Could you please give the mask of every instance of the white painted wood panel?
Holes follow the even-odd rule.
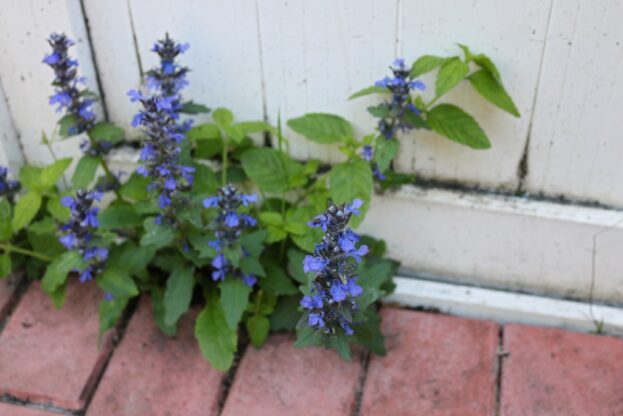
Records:
[[[10,171],[9,175],[16,178],[19,167],[23,161],[22,151],[19,146],[18,138],[11,118],[10,111],[7,105],[1,82],[0,85],[0,166],[9,167]]]
[[[572,0],[554,2],[540,88],[538,93],[529,150],[527,189],[532,192],[566,196],[572,198],[592,200],[623,207],[623,145],[621,133],[623,129],[623,27],[620,22],[623,15],[623,2],[616,0]]]
[[[473,150],[445,139],[434,133],[422,131],[417,131],[402,139],[402,148],[396,165],[399,170],[406,172],[414,172],[426,178],[510,189],[514,189],[518,182],[518,166],[522,157],[528,133],[541,63],[551,0],[533,0],[518,2],[487,0],[477,2],[442,0],[438,1],[405,1],[400,3],[398,41],[398,53],[410,61],[423,54],[447,56],[461,52],[454,42],[464,43],[477,53],[485,53],[497,64],[506,88],[514,100],[521,114],[521,118],[516,118],[498,109],[479,96],[468,83],[464,83],[448,94],[448,101],[458,104],[479,121],[491,140],[492,148],[488,150]],[[428,88],[427,94],[434,95],[434,83],[426,76]]]
[[[373,99],[363,98],[353,101],[346,100],[353,92],[372,84],[383,76],[384,71],[395,57],[397,0],[380,2],[372,0],[348,1],[317,0],[301,1],[270,0],[258,2],[267,111],[269,120],[275,124],[279,113],[284,121],[308,112],[326,112],[339,114],[353,122],[360,137],[373,131],[375,121],[367,114],[366,107],[373,103]],[[292,141],[291,151],[296,158],[319,158],[325,161],[335,162],[342,158],[336,146],[314,144],[288,130],[288,136]]]
[[[167,30],[175,40],[190,43],[190,48],[179,61],[191,68],[188,78],[190,85],[183,91],[184,97],[214,108],[221,106],[231,108],[237,120],[254,120],[263,119],[262,90],[257,23],[254,0],[241,0],[237,1],[217,0],[210,1],[188,0],[175,2],[160,0],[131,0],[130,5],[140,58],[145,71],[159,63],[157,55],[150,51],[155,41],[163,37]],[[199,122],[205,117],[193,117]]]
[[[594,295],[596,299],[623,304],[623,263],[620,256],[623,251],[623,212],[610,210],[542,202],[513,197],[485,196],[478,194],[425,189],[407,186],[397,193],[374,198],[366,219],[359,230],[387,240],[389,256],[400,260],[405,270],[422,274],[430,273],[435,278],[444,277],[455,282],[465,282],[587,300],[591,289],[592,273],[593,238],[596,234]]]
[[[2,56],[0,63],[0,76],[15,128],[19,135],[26,160],[32,163],[49,163],[53,158],[49,149],[40,143],[42,129],[50,133],[60,117],[48,103],[49,96],[53,94],[53,88],[50,84],[53,77],[53,71],[41,61],[50,48],[46,41],[50,33],[55,31],[64,32],[77,43],[72,49],[72,55],[80,61],[80,74],[87,77],[87,86],[95,92],[99,93],[79,0],[53,0],[46,2],[35,0],[4,0],[0,9],[0,49]],[[78,138],[74,137],[59,143],[55,148],[56,155],[79,155]],[[101,116],[101,109],[96,105],[96,113]]]
[[[88,22],[97,66],[108,114],[109,120],[124,128],[128,138],[135,138],[140,135],[138,131],[131,127],[131,121],[137,110],[137,106],[130,102],[126,94],[128,90],[140,88],[141,82],[141,74],[138,56],[135,48],[129,2],[125,0],[84,0],[85,16]]]

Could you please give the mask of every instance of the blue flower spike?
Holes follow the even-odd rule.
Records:
[[[362,261],[362,257],[368,252],[368,247],[362,244],[357,246],[361,237],[347,226],[352,215],[360,215],[359,209],[364,204],[360,199],[356,199],[350,204],[337,205],[330,201],[327,211],[315,217],[308,225],[315,228],[322,228],[325,234],[321,242],[317,244],[313,255],[307,255],[303,261],[303,268],[305,273],[314,273],[310,295],[305,295],[299,303],[306,312],[303,319],[303,324],[321,331],[325,336],[332,337],[339,331],[348,336],[353,335],[352,316],[358,309],[355,299],[363,293],[362,287],[357,284],[357,277],[355,273],[356,265]]]

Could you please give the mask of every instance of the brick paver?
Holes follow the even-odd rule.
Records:
[[[21,399],[42,403],[49,403],[59,407],[74,409],[80,409],[93,386],[95,381],[93,375],[99,372],[110,350],[110,342],[103,342],[101,349],[97,343],[98,327],[98,305],[103,293],[93,284],[81,284],[73,278],[67,289],[65,306],[60,310],[56,310],[48,296],[40,289],[38,282],[32,284],[13,313],[0,337],[0,395],[7,394]]]
[[[160,332],[153,322],[149,298],[144,297],[129,323],[122,341],[114,353],[87,413],[88,416],[135,415],[163,416],[167,415],[204,416],[215,414],[221,383],[225,374],[212,369],[201,354],[193,334],[195,312],[184,316],[179,323],[178,332],[175,338],[168,337]]]
[[[10,404],[6,403],[0,403],[0,416],[51,416],[58,415],[58,413],[52,413],[48,411],[38,409],[28,408],[23,406]]]
[[[373,356],[369,364],[362,405],[362,415],[473,416],[493,415],[495,410],[496,350],[499,343],[498,327],[494,322],[470,320],[434,314],[384,308],[382,312],[382,326],[387,339],[388,353],[386,357]]]
[[[4,319],[11,308],[14,300],[15,291],[21,279],[16,275],[11,275],[8,277],[0,279],[0,322]]]
[[[502,383],[501,408],[503,416],[614,416],[623,415],[623,340],[611,337],[603,337],[554,329],[532,327],[521,325],[506,325],[504,332],[504,346],[509,355],[504,361]]]
[[[306,415],[321,415],[326,416],[351,415],[355,404],[355,395],[361,367],[355,354],[352,362],[345,362],[333,351],[320,348],[293,349],[293,338],[285,334],[278,334],[270,337],[266,345],[260,351],[250,346],[241,361],[232,387],[226,400],[222,415],[227,416],[251,415],[255,416]]]

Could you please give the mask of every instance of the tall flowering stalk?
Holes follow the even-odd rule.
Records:
[[[60,228],[63,234],[58,240],[69,250],[77,250],[88,265],[80,274],[80,282],[90,281],[102,271],[108,256],[108,248],[97,246],[96,242],[95,233],[99,225],[98,214],[100,209],[92,206],[94,201],[100,201],[102,196],[100,192],[90,192],[83,190],[77,190],[75,197],[69,196],[62,197],[61,203],[65,206],[70,208],[71,212],[71,217],[68,223],[62,225]]]
[[[79,134],[92,128],[96,117],[92,109],[94,101],[87,89],[79,86],[84,83],[86,78],[77,76],[78,61],[69,57],[68,50],[75,43],[64,34],[52,33],[49,38],[48,42],[52,48],[52,52],[42,60],[53,69],[55,74],[55,78],[52,84],[55,88],[55,93],[50,97],[49,102],[52,105],[58,105],[57,112],[65,111],[65,114],[73,116],[73,122],[68,129],[68,134]]]
[[[15,194],[19,191],[21,187],[20,183],[16,180],[12,180],[8,178],[8,168],[0,165],[0,197],[6,197],[10,202],[13,201]]]
[[[214,269],[212,276],[212,281],[223,281],[227,276],[236,277],[241,277],[244,283],[253,288],[258,278],[252,274],[244,273],[233,265],[227,258],[225,253],[228,248],[232,248],[237,245],[244,230],[249,227],[257,226],[257,220],[249,215],[241,212],[241,206],[248,206],[258,200],[255,194],[248,195],[237,192],[236,188],[230,183],[217,190],[217,195],[204,199],[203,204],[205,208],[218,208],[215,230],[216,239],[208,243],[218,252],[211,263]],[[243,252],[243,256],[247,254]]]
[[[307,326],[322,331],[326,336],[330,337],[341,331],[348,336],[353,335],[352,316],[357,309],[355,299],[363,293],[362,287],[357,284],[357,278],[355,274],[356,265],[368,251],[368,247],[364,245],[356,246],[361,237],[348,227],[348,223],[352,215],[359,215],[358,209],[362,206],[363,202],[357,198],[350,204],[337,205],[330,201],[327,210],[310,221],[308,225],[313,228],[322,228],[325,234],[321,242],[316,245],[313,255],[308,255],[304,258],[303,265],[305,273],[314,272],[315,276],[312,283],[311,294],[303,297],[300,304],[306,311],[304,318]]]
[[[182,54],[191,46],[187,43],[177,43],[170,38],[167,32],[165,38],[157,41],[152,47],[152,51],[158,54],[160,61],[160,66],[147,72],[146,78],[147,86],[151,89],[161,94],[166,97],[178,97],[179,92],[189,84],[186,78],[189,68],[180,65],[175,61],[178,55]]]
[[[391,99],[386,101],[382,104],[386,110],[386,114],[378,121],[378,129],[382,136],[389,140],[396,138],[396,135],[399,130],[405,131],[414,128],[413,124],[409,122],[409,118],[410,112],[419,116],[420,110],[410,101],[410,92],[413,90],[425,90],[425,84],[418,80],[411,79],[410,70],[405,64],[403,58],[397,58],[390,67],[393,73],[394,77],[386,77],[376,82],[375,86],[387,88],[392,94]]]
[[[180,144],[184,138],[174,122],[179,116],[173,109],[173,97],[167,97],[156,95],[148,98],[135,90],[130,90],[128,94],[133,102],[140,102],[142,107],[131,122],[133,127],[142,126],[146,137],[140,156],[143,165],[137,169],[138,173],[151,179],[149,190],[154,192],[158,195],[159,207],[164,211],[156,219],[156,223],[176,224],[176,214],[188,201],[187,197],[183,195],[182,191],[189,189],[193,182],[195,168],[179,164]]]

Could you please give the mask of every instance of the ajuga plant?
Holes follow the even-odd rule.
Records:
[[[232,365],[238,345],[246,340],[260,348],[272,331],[297,331],[296,346],[321,345],[335,348],[342,357],[350,359],[350,344],[358,344],[377,354],[385,353],[375,301],[393,290],[392,278],[398,263],[385,258],[385,243],[355,233],[371,202],[375,175],[383,187],[399,183],[400,176],[390,169],[404,131],[427,128],[474,148],[488,148],[489,140],[473,118],[456,106],[436,102],[464,78],[489,101],[517,116],[517,111],[502,86],[499,74],[489,57],[471,54],[464,46],[465,58],[420,57],[409,69],[401,59],[393,63],[390,76],[353,96],[378,93],[386,98],[369,111],[377,118],[374,132],[357,141],[350,123],[338,116],[316,113],[290,120],[289,127],[319,143],[340,143],[346,159],[329,167],[312,160],[302,162],[293,159],[279,121],[275,128],[262,121],[236,121],[230,109],[216,108],[207,122],[192,126],[187,116],[210,111],[182,96],[193,87],[188,82],[189,69],[178,62],[189,47],[166,36],[151,49],[158,55],[158,66],[148,71],[144,86],[128,93],[139,108],[131,123],[141,131],[136,170],[123,176],[109,168],[115,149],[124,145],[124,130],[107,121],[98,120],[97,97],[85,87],[76,61],[70,57],[71,40],[61,34],[53,34],[48,41],[52,49],[43,62],[54,69],[52,104],[62,114],[54,134],[42,138],[52,151],[55,140],[76,140],[83,153],[69,182],[65,177],[71,158],[56,159],[48,166],[24,165],[17,175],[0,167],[0,277],[22,268],[30,279],[41,279],[41,286],[61,308],[71,284],[100,287],[100,333],[114,326],[132,299],[140,295],[148,297],[156,324],[165,334],[174,335],[180,320],[196,317],[194,331],[203,355],[216,369],[225,370]],[[424,86],[417,78],[439,67],[434,97],[427,102],[420,94]]]
[[[318,143],[339,143],[343,152],[349,156],[356,154],[362,159],[370,163],[373,174],[380,183],[380,188],[384,189],[413,181],[411,176],[393,172],[392,161],[398,153],[402,136],[412,130],[431,130],[448,139],[474,149],[486,149],[492,147],[489,138],[474,118],[457,105],[437,102],[465,79],[483,97],[492,104],[516,117],[520,115],[512,99],[504,88],[499,71],[491,59],[483,54],[473,54],[467,46],[459,44],[464,56],[444,57],[425,55],[415,60],[411,66],[407,66],[402,58],[396,59],[389,67],[391,75],[378,80],[374,84],[351,95],[351,99],[378,93],[383,98],[382,102],[368,108],[369,113],[377,119],[376,131],[358,140],[354,137],[350,123],[339,116],[321,113],[312,113],[289,120],[288,125],[296,132]],[[438,69],[432,92],[427,93],[426,85],[418,78]]]

